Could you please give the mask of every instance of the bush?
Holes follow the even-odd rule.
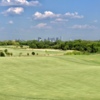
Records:
[[[35,55],[40,55],[38,53]]]
[[[29,56],[29,53],[27,53],[27,56]]]
[[[32,52],[32,55],[35,55],[35,52]]]
[[[0,52],[0,56],[3,57],[5,57],[5,53],[4,52]]]
[[[71,51],[73,52],[68,52],[64,54],[66,55],[81,55],[85,53],[78,51]]]
[[[5,49],[4,52],[7,56],[13,56],[13,53],[12,52],[8,52],[8,49]]]
[[[9,51],[6,49],[3,51],[6,53]]]
[[[6,55],[9,56],[13,56],[13,53],[9,52],[7,52]]]
[[[11,56],[13,56],[13,53],[11,53]]]
[[[23,48],[23,45],[20,45],[20,48]]]

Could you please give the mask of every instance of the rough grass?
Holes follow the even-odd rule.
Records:
[[[65,55],[63,54],[67,52],[66,51],[51,49],[31,49],[27,47],[25,50],[25,48],[21,48],[14,46],[0,46],[0,50],[4,50],[7,49],[9,53],[10,52],[13,53],[13,56],[19,56],[21,52],[22,57],[23,56],[27,56],[27,54],[28,52],[31,57],[33,55],[30,53],[35,52],[36,55],[45,56],[50,55],[48,56],[59,55]]]
[[[47,57],[43,56],[23,57],[10,57],[0,58],[0,100],[100,100],[100,55],[76,55],[70,56],[66,55],[68,56],[54,56],[50,57],[50,56]]]

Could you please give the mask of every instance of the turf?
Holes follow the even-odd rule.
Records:
[[[73,55],[69,56],[43,56],[23,57],[8,57],[0,58],[0,100],[100,100],[100,55]]]

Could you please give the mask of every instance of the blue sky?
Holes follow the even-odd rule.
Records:
[[[72,40],[76,39],[95,40],[100,40],[100,0],[0,0],[0,40],[13,40],[17,39],[26,40],[37,39],[38,37],[45,38],[52,37],[56,38],[57,37],[62,37],[63,40]]]

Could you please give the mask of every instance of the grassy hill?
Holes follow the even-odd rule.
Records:
[[[0,58],[0,100],[100,100],[100,56],[99,54],[97,55],[75,55],[67,56],[69,55],[63,56],[44,56],[16,57],[8,57]]]

